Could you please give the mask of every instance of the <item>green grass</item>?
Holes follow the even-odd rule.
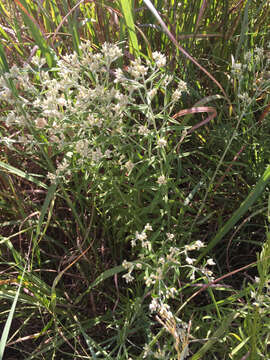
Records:
[[[47,0],[43,1],[17,0],[13,2],[0,0],[0,117],[0,327],[2,335],[0,342],[0,359],[192,359],[267,359],[269,355],[269,281],[270,247],[269,224],[269,160],[270,156],[269,119],[269,1],[235,1],[114,1],[86,2]]]

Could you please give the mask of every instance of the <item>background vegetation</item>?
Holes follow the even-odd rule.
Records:
[[[252,359],[269,358],[270,335],[269,307],[270,303],[269,276],[270,236],[269,229],[270,127],[269,123],[270,47],[269,28],[270,4],[267,0],[215,1],[150,1],[0,0],[1,121],[0,126],[0,297],[1,359]],[[64,79],[71,81],[65,90],[53,91]],[[57,112],[44,120],[44,110]],[[92,162],[100,150],[102,161]],[[110,44],[118,44],[123,57]],[[83,140],[87,142],[87,151],[83,153]],[[166,62],[157,52],[165,54]],[[49,109],[48,98],[51,93],[52,97]],[[86,116],[94,114],[92,122]]]

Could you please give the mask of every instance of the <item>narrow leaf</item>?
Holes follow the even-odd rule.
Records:
[[[20,292],[26,267],[27,266],[25,266],[19,285],[18,289],[14,298],[12,306],[9,313],[8,318],[5,325],[1,338],[0,343],[0,360],[4,359],[3,358],[4,352],[6,346],[7,340],[11,325],[14,315],[16,307]]]
[[[130,43],[130,51],[133,53],[138,54],[139,52],[139,47],[135,29],[135,26],[132,12],[131,1],[129,0],[120,0],[122,10],[123,14],[125,20],[129,35]]]
[[[222,239],[234,226],[241,217],[250,209],[253,204],[259,197],[263,191],[270,179],[270,165],[269,165],[261,178],[260,178],[255,187],[250,193],[240,206],[234,213],[232,216],[219,231],[216,235],[210,242],[207,247],[203,250],[197,261],[198,262],[215,246],[219,243]]]
[[[43,188],[48,189],[48,186],[42,182],[38,180],[32,176],[26,173],[21,170],[14,167],[1,161],[0,162],[0,167],[1,167],[7,170],[11,173],[31,182]]]

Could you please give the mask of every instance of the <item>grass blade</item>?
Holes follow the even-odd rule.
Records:
[[[139,47],[137,38],[135,30],[135,26],[133,18],[131,4],[130,0],[120,0],[122,10],[128,31],[130,42],[130,52],[136,54],[134,55],[139,54]]]
[[[46,214],[49,207],[55,196],[55,193],[57,188],[57,184],[52,184],[49,188],[44,202],[42,207],[41,212],[39,219],[37,228],[36,233],[36,237],[38,237],[41,231],[41,228]],[[46,225],[45,230],[47,227]],[[44,235],[44,230],[43,233]]]
[[[12,306],[9,313],[3,332],[1,337],[0,344],[0,360],[4,359],[3,358],[5,348],[9,332],[14,314],[16,307],[18,299],[23,281],[25,271],[26,267],[25,267],[20,281],[19,286],[13,301]]]
[[[233,227],[237,222],[249,209],[253,204],[259,197],[263,191],[270,179],[270,165],[269,165],[262,176],[257,183],[255,187],[240,206],[234,213],[230,219],[226,223],[219,231],[216,235],[210,242],[207,247],[203,250],[197,261],[198,262],[215,246],[219,243],[222,239]]]
[[[244,46],[244,42],[247,41],[247,37],[248,31],[249,21],[248,14],[250,1],[247,1],[246,5],[245,6],[244,15],[241,28],[241,32],[240,37],[237,48],[236,53],[235,60],[238,61],[240,51],[243,47]]]
[[[27,4],[25,0],[21,0],[21,3],[19,0],[15,0],[15,1],[19,8],[23,17],[25,23],[29,28],[29,30],[35,41],[35,44],[38,45],[42,53],[45,57],[48,65],[51,69],[54,65],[54,62],[50,49],[43,36],[42,31],[38,24],[31,14],[27,11]]]
[[[48,189],[48,186],[42,182],[38,180],[32,176],[26,173],[21,170],[14,167],[1,161],[0,162],[0,167],[1,167],[7,170],[11,173],[31,182],[43,188]]]
[[[67,14],[68,23],[69,33],[72,35],[73,49],[78,53],[76,54],[80,54],[80,37],[78,32],[78,28],[77,13],[79,5],[83,2],[81,1],[74,6],[71,10],[69,10],[68,5],[66,1],[64,1],[63,4],[64,9]]]
[[[7,62],[5,54],[2,46],[0,42],[0,63],[1,69],[3,72],[7,72],[9,71],[9,67]]]

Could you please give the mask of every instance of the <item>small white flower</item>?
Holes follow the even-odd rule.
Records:
[[[158,147],[165,147],[167,144],[167,140],[165,138],[162,138],[158,139],[157,143]]]
[[[6,118],[6,124],[8,127],[11,126],[16,123],[16,116],[17,118],[15,111],[14,113],[13,111],[9,113]]]
[[[186,258],[186,262],[190,265],[192,265],[195,261],[196,260],[187,256]]]
[[[235,75],[241,75],[242,73],[243,68],[241,63],[237,62],[239,63],[235,63],[233,62],[231,69],[232,74]]]
[[[166,65],[166,59],[165,55],[164,55],[159,52],[156,51],[152,53],[153,58],[156,63],[156,64],[158,68],[163,67]]]
[[[126,80],[126,79],[122,70],[123,69],[117,68],[115,71],[115,78],[114,83],[122,82],[122,81]]]
[[[259,58],[263,58],[264,56],[264,50],[261,48],[256,47],[254,51]]]
[[[144,230],[146,231],[149,230],[147,231],[152,231],[153,230],[151,225],[150,225],[148,222],[145,226]]]
[[[61,107],[66,106],[67,106],[67,102],[65,98],[62,96],[60,98],[59,96],[56,100],[56,104]]]
[[[45,118],[39,118],[37,119],[36,119],[35,123],[37,128],[40,128],[41,129],[47,126],[47,122]]]
[[[112,151],[108,149],[107,149],[104,154],[104,155],[106,158],[110,158],[111,156]]]
[[[163,265],[165,264],[165,260],[164,257],[160,257],[162,258],[159,258],[159,263]]]
[[[168,289],[167,289],[166,293],[166,297],[167,299],[172,298],[174,298],[177,293],[177,290],[173,287]]]
[[[248,63],[252,61],[252,53],[253,52],[249,51],[245,53],[244,58],[247,64]]]
[[[151,245],[150,241],[143,241],[142,244],[142,248],[145,248],[149,250],[150,252],[151,250]]]
[[[132,239],[131,242],[131,246],[134,247],[136,246],[136,239]]]
[[[127,161],[125,165],[124,165],[129,173],[131,173],[131,172],[134,167],[134,165],[129,159],[128,163]]]
[[[195,243],[196,248],[199,249],[206,246],[201,240],[197,240]]]
[[[105,42],[102,46],[102,51],[105,57],[106,58],[107,58],[109,62],[113,62],[114,61],[120,57],[122,56],[122,52],[120,48],[115,44],[113,44]]]
[[[247,92],[242,93],[244,94],[238,94],[239,99],[245,104],[247,104],[251,102],[251,100]]]
[[[71,157],[72,159],[73,153],[70,151],[66,153],[66,157],[70,159]]]
[[[151,101],[157,93],[157,89],[155,88],[153,89],[151,89],[147,94],[147,95]]]
[[[160,185],[165,185],[167,183],[166,179],[164,175],[162,175],[158,177],[157,183]]]
[[[166,320],[174,319],[172,312],[171,313],[170,308],[168,304],[163,304],[163,302],[160,306],[159,313],[162,317],[166,318]]]
[[[171,75],[166,75],[163,80],[163,83],[166,88],[172,81],[173,79],[173,76]]]
[[[89,153],[88,147],[89,143],[89,141],[85,139],[82,139],[78,141],[75,146],[76,151],[83,157],[87,157]]]
[[[99,161],[102,159],[103,155],[100,149],[101,148],[97,148],[97,150],[96,151],[92,151],[92,158],[95,163],[101,162]]]
[[[180,80],[178,84],[178,87],[177,88],[172,95],[172,101],[174,102],[178,101],[180,97],[181,97],[183,92],[188,92],[187,85],[187,83],[182,80]]]
[[[137,240],[144,241],[146,238],[147,240],[147,236],[145,232],[146,231],[144,231],[140,233],[139,234],[137,230],[135,234]]]
[[[57,172],[58,174],[63,172],[68,168],[69,164],[68,160],[65,157],[62,162],[58,165],[57,170]]]
[[[213,272],[210,270],[206,268],[202,268],[201,271],[201,272],[212,280],[212,278]]]
[[[148,67],[145,66],[141,64],[141,59],[137,59],[133,61],[131,61],[131,65],[128,68],[128,72],[136,79],[141,78],[141,77],[146,75],[148,71]]]
[[[56,174],[50,173],[50,171],[47,175],[47,177],[53,184],[55,182],[57,178]]]
[[[139,126],[139,128],[138,132],[140,135],[144,135],[144,136],[148,135],[150,131],[149,130],[146,126],[141,126],[143,125]]]
[[[216,264],[212,258],[211,258],[207,260],[206,265],[212,266],[216,265]]]
[[[131,263],[126,260],[125,259],[122,263],[122,265],[125,269],[129,269],[132,265],[132,263]]]
[[[128,283],[133,281],[134,279],[134,278],[129,271],[127,274],[123,275],[123,277],[126,281]]]
[[[46,59],[45,58],[41,58],[35,55],[35,56],[32,57],[31,62],[31,63],[40,68],[42,68],[42,66],[46,63]]]
[[[151,287],[149,286],[154,285],[156,281],[155,280],[155,279],[151,277],[151,275],[149,276],[144,276],[144,280],[147,287]]]
[[[159,306],[158,300],[156,298],[152,299],[152,300],[149,306],[150,312],[152,313],[156,311],[157,311],[157,310]]]
[[[175,236],[175,235],[170,233],[166,233],[166,235],[168,239],[169,240],[173,240]]]

